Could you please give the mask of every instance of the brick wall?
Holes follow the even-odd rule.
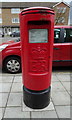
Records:
[[[65,22],[63,23],[56,23],[56,25],[68,25],[69,14],[69,10],[70,8],[66,5],[63,3],[60,4],[54,7],[55,15],[55,21],[57,17],[58,18],[60,17],[58,16],[63,17],[65,18]],[[66,7],[66,12],[64,13],[56,13],[58,12],[57,7]]]
[[[12,23],[12,18],[19,18],[19,14],[13,14],[11,13],[11,9],[2,9],[2,18],[3,22],[2,25],[5,26],[19,26],[19,23]]]

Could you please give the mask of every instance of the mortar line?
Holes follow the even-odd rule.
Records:
[[[52,98],[51,99],[53,103],[54,107],[58,120],[60,120],[60,119],[56,110],[55,105]]]
[[[5,107],[2,118],[3,120],[5,113],[8,102],[11,91],[12,87],[14,81],[15,75],[14,75],[11,85],[10,90],[8,94],[7,101]]]
[[[64,88],[68,94],[68,96],[69,94],[72,99],[72,96],[71,96],[66,88],[57,76],[56,76]],[[66,81],[65,80],[65,82],[66,82]]]
[[[57,76],[56,74],[57,79],[60,81],[60,82],[66,91],[70,96],[70,100],[72,96],[71,96],[65,87]],[[66,106],[71,106],[69,105],[63,105]],[[71,74],[70,73],[70,75],[71,75]]]
[[[30,120],[32,120],[31,115],[31,110],[30,113]]]
[[[55,105],[53,101],[52,96],[51,99],[53,103],[54,107],[58,120],[60,120],[60,119],[56,110]],[[58,77],[56,76],[55,74],[56,78]]]

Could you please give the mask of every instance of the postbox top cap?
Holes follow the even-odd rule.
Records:
[[[37,10],[48,10],[48,12],[50,12],[54,13],[54,10],[50,8],[46,7],[28,7],[30,8],[23,9],[21,13],[28,11]]]

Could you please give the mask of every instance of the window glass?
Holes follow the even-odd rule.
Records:
[[[2,13],[2,9],[0,7],[0,15]]]
[[[72,28],[66,28],[64,31],[64,42],[72,42]]]
[[[2,23],[2,18],[0,18],[0,23]]]
[[[20,31],[19,30],[19,28],[12,28],[12,32]]]
[[[29,32],[29,43],[47,43],[48,41],[48,30],[46,29],[30,29]]]
[[[66,7],[57,7],[57,12],[60,13],[65,13],[66,11]]]
[[[12,18],[12,23],[19,23],[19,18]]]
[[[15,13],[19,14],[20,12],[20,8],[12,8],[11,11],[12,14],[16,14]]]
[[[60,29],[54,29],[54,43],[58,43],[60,39]]]
[[[65,18],[64,17],[60,17],[58,20],[58,23],[64,23],[65,22]]]

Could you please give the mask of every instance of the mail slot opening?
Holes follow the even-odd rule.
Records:
[[[39,20],[41,21],[28,21],[28,24],[37,25],[42,25],[49,24],[49,21],[43,20]]]

